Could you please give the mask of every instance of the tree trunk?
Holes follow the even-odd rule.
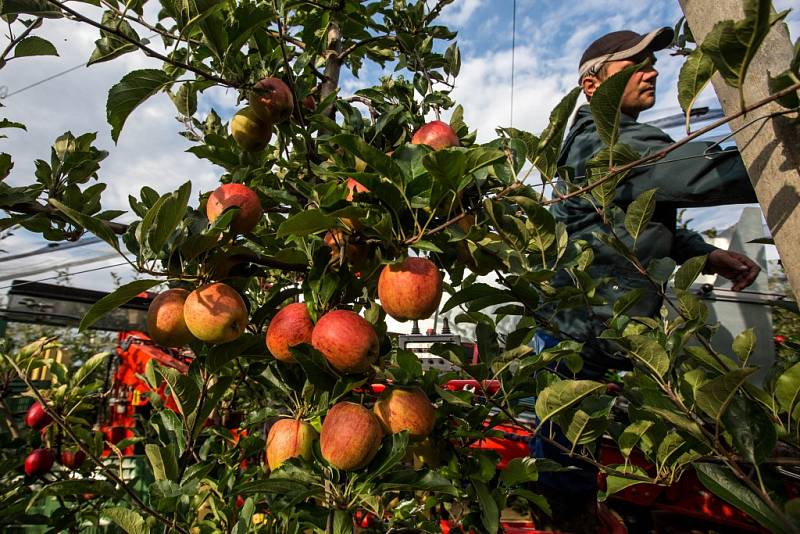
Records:
[[[800,144],[800,129],[795,116],[783,115],[756,122],[737,132],[734,138],[743,158],[758,199],[796,299],[800,296],[800,212],[797,208],[800,203],[800,153],[797,149]],[[793,48],[786,25],[780,22],[772,28],[751,64],[744,82],[743,92],[746,102],[754,102],[770,95],[768,84],[769,75],[776,76],[787,69],[793,56]],[[693,35],[699,45],[715,24],[723,19],[740,20],[744,17],[743,2],[739,0],[679,0]],[[740,110],[739,89],[728,86],[717,72],[711,80],[725,113],[729,115]],[[735,131],[754,119],[785,109],[775,103],[771,103],[748,115],[730,122],[730,126]]]

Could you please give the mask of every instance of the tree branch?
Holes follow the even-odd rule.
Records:
[[[41,24],[43,17],[39,17],[29,24],[26,29],[13,39],[10,34],[9,37],[10,41],[8,45],[0,55],[0,69],[6,64],[6,55],[20,42],[31,33],[31,31]]]
[[[68,7],[63,3],[58,0],[45,0],[58,7],[78,20],[95,27],[137,47],[143,51],[147,56],[155,58],[177,67],[194,73],[208,80],[216,83],[234,88],[241,88],[242,84],[227,80],[207,71],[200,69],[189,64],[166,56],[150,48],[143,44],[139,40],[131,38],[121,31],[115,28],[104,25],[93,20]]]

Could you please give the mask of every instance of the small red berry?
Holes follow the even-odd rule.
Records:
[[[64,466],[70,469],[74,470],[79,469],[86,459],[86,455],[83,451],[79,450],[75,451],[65,450],[61,452],[60,463]]]
[[[24,468],[25,472],[28,476],[43,475],[49,472],[53,465],[55,459],[55,455],[53,449],[36,449],[27,456],[24,463]]]
[[[243,507],[245,503],[245,499],[240,495],[237,495],[235,503],[236,508],[241,508]]]

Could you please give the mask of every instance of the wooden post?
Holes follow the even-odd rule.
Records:
[[[746,166],[796,300],[800,300],[800,208],[800,131],[796,113],[774,117],[756,122],[740,130],[746,124],[757,118],[785,109],[774,102],[730,123],[732,130],[739,130],[734,137]],[[772,28],[750,66],[743,87],[746,102],[754,102],[770,95],[768,84],[769,75],[776,76],[787,69],[793,56],[793,48],[786,25],[780,22]],[[714,24],[722,20],[740,20],[744,17],[743,0],[678,0],[697,44],[702,43]],[[727,85],[717,72],[711,80],[726,116],[740,110],[739,90]]]

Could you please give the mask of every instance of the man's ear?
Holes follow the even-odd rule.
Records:
[[[601,83],[599,79],[595,76],[586,76],[582,79],[581,84],[583,91],[587,98],[587,99],[591,99],[594,93]]]

